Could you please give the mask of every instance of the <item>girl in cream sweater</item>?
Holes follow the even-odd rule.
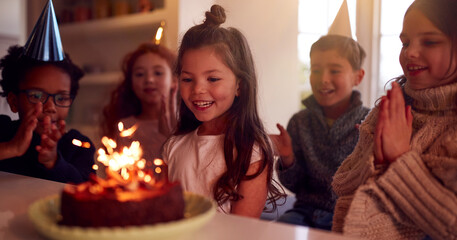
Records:
[[[416,0],[406,12],[400,37],[403,47],[400,53],[400,61],[405,75],[392,84],[392,89],[381,99],[380,103],[369,115],[360,127],[359,141],[354,151],[342,164],[335,175],[332,185],[339,198],[335,207],[333,229],[348,235],[371,239],[422,239],[428,236],[434,239],[457,239],[457,70],[457,18],[455,14],[457,2],[453,0]]]

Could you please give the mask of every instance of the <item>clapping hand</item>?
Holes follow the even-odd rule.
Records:
[[[284,167],[288,167],[292,165],[294,160],[291,137],[283,126],[279,124],[277,124],[277,128],[279,129],[280,133],[279,135],[270,135],[275,147],[275,151],[281,158]]]
[[[65,125],[66,125],[64,120],[60,120],[57,124],[52,124],[50,115],[43,118],[43,132],[41,136],[41,144],[35,148],[38,152],[38,161],[42,164],[47,168],[53,168],[57,160],[57,144],[60,139],[65,133]]]
[[[401,89],[398,83],[394,82],[392,85],[392,89],[387,92],[387,96],[383,96],[381,100],[375,132],[374,139],[374,147],[375,163],[380,164],[389,164],[393,162],[404,153],[410,150],[410,141],[412,133],[412,124],[413,118],[410,105],[405,107],[405,103]]]
[[[13,157],[22,156],[26,152],[30,145],[33,136],[33,132],[37,126],[38,121],[37,116],[41,113],[42,109],[42,103],[35,104],[35,108],[30,109],[21,120],[20,125],[14,137],[10,141],[5,143],[3,148],[4,152],[2,150],[2,156],[0,159],[4,159]]]

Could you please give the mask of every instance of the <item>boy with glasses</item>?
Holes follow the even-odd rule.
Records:
[[[54,28],[56,24],[45,22],[49,19],[55,20],[55,16],[44,16],[46,20],[39,21],[25,47],[13,46],[9,48],[8,54],[0,60],[0,69],[2,73],[0,84],[3,89],[2,95],[6,97],[11,110],[19,115],[19,120],[13,121],[7,116],[0,114],[0,171],[3,171],[63,182],[79,183],[87,180],[93,169],[95,148],[88,138],[75,130],[65,131],[65,119],[79,87],[79,81],[83,75],[82,70],[76,66],[62,50],[58,31]],[[50,1],[46,8],[52,8]],[[51,35],[45,35],[41,33],[51,33]],[[40,39],[33,36],[40,35]],[[54,11],[43,11],[49,13]],[[45,44],[55,44],[50,46]]]

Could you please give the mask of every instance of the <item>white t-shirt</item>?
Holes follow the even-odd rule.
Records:
[[[197,133],[198,129],[185,135],[176,136],[172,136],[169,141],[165,144],[163,155],[164,160],[168,166],[168,176],[170,181],[180,181],[184,190],[202,195],[213,200],[213,187],[215,183],[226,170],[223,147],[224,135],[209,135],[199,136]],[[254,147],[251,158],[251,164],[262,159],[258,145],[254,145]],[[230,213],[230,202],[226,202],[223,206],[218,209],[221,212]]]

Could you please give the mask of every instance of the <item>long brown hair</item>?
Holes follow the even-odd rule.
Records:
[[[213,189],[214,199],[221,205],[227,201],[237,201],[244,197],[238,193],[237,187],[241,181],[250,180],[260,175],[264,170],[268,171],[267,182],[269,193],[268,199],[276,209],[276,200],[285,195],[276,186],[272,176],[274,159],[273,152],[268,136],[259,117],[257,107],[257,79],[252,55],[248,44],[242,33],[235,28],[224,28],[219,26],[226,20],[225,11],[220,5],[213,5],[210,11],[206,13],[206,20],[202,24],[192,27],[185,33],[180,46],[175,73],[180,77],[182,66],[182,57],[187,50],[200,48],[208,46],[212,47],[234,74],[239,82],[239,94],[228,111],[228,117],[224,140],[224,154],[227,170],[217,181]],[[182,135],[197,129],[201,124],[181,99],[178,115],[178,125],[174,135]],[[254,144],[258,145],[263,159],[261,166],[254,175],[246,175],[249,167]]]
[[[143,55],[149,53],[155,53],[165,59],[171,69],[173,69],[175,64],[176,56],[171,50],[161,45],[157,45],[153,43],[147,42],[139,45],[137,49],[125,56],[122,62],[122,66],[123,80],[111,94],[110,102],[104,108],[100,127],[102,136],[107,136],[111,138],[115,138],[117,134],[117,123],[122,119],[133,115],[137,115],[141,113],[141,102],[135,94],[132,87],[132,82],[133,66],[138,58]]]

